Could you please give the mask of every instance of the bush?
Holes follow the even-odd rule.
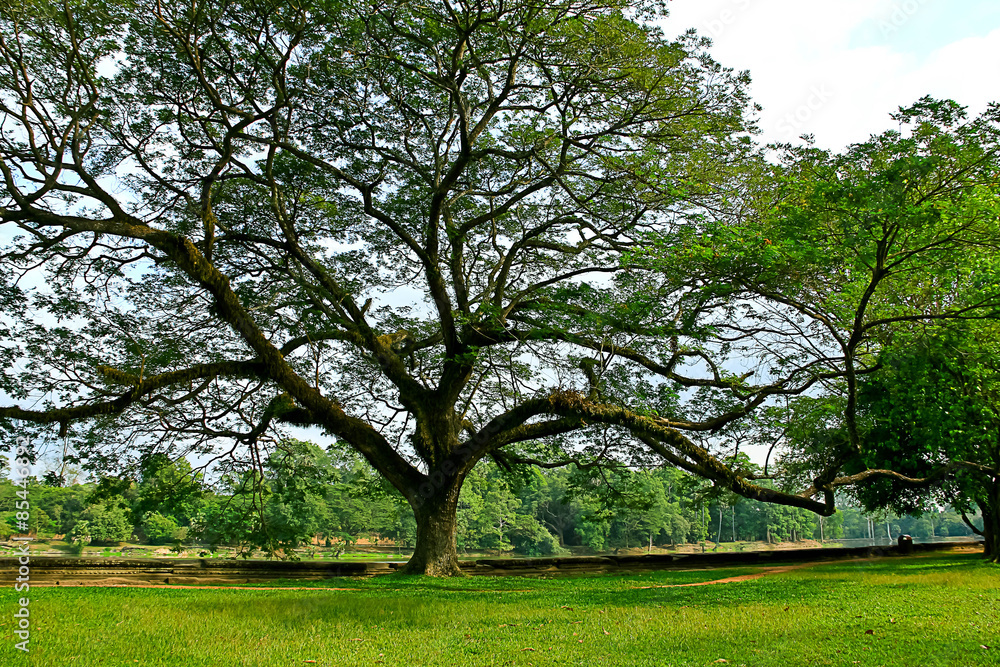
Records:
[[[150,544],[159,545],[170,543],[177,539],[182,539],[179,534],[179,527],[173,517],[165,516],[157,512],[151,512],[146,514],[143,520],[143,528],[147,540]]]
[[[91,542],[90,527],[90,522],[86,520],[78,520],[67,536],[67,541],[74,545],[74,551],[76,555],[80,555],[84,546]]]
[[[133,526],[129,520],[125,509],[111,500],[88,507],[83,513],[81,522],[77,522],[77,526],[84,520],[88,522],[90,542],[100,544],[115,543],[128,540],[132,536]]]
[[[527,556],[545,556],[564,555],[570,552],[560,546],[557,539],[533,517],[519,515],[515,518],[514,526],[508,534],[511,542],[514,546],[515,553]]]

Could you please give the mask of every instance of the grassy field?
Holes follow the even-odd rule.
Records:
[[[32,618],[31,653],[27,658],[13,647],[12,616],[19,596],[10,584],[0,590],[0,665],[65,666],[149,666],[206,667],[301,665],[354,666],[604,665],[625,667],[720,664],[789,667],[801,665],[1000,666],[1000,567],[985,565],[977,555],[938,556],[830,563],[776,573],[754,580],[689,587],[672,587],[758,572],[753,568],[553,579],[475,578],[456,580],[405,579],[393,576],[361,581],[346,579],[315,584],[307,590],[227,590],[36,588],[30,591]]]

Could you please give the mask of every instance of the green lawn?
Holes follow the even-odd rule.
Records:
[[[34,626],[29,660],[14,649],[11,622],[17,596],[10,585],[0,590],[1,624],[0,665],[74,666],[127,665],[213,666],[352,665],[604,665],[625,667],[717,664],[789,667],[800,665],[1000,666],[1000,567],[987,565],[973,554],[824,564],[744,582],[668,589],[664,585],[705,581],[757,571],[751,568],[625,576],[593,576],[563,579],[469,578],[458,580],[406,579],[394,576],[361,581],[335,580],[313,590],[261,590],[33,589],[30,593]],[[329,586],[359,589],[338,592]]]

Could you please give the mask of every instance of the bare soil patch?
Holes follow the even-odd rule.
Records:
[[[813,563],[807,563],[785,566],[771,567],[764,569],[759,572],[703,582],[636,587],[640,589],[685,587],[704,586],[717,584],[734,583],[758,579],[767,576],[784,572],[812,567],[823,564],[818,562]]]

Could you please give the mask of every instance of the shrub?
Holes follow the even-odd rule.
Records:
[[[82,515],[82,520],[88,521],[90,541],[94,543],[110,543],[128,540],[132,533],[133,527],[124,508],[117,504],[109,501],[86,508]]]
[[[143,519],[143,527],[147,540],[150,544],[159,545],[170,543],[176,539],[181,539],[179,533],[179,527],[173,517],[165,516],[157,512],[148,512]]]
[[[570,552],[559,545],[558,540],[542,525],[533,517],[519,515],[515,519],[513,529],[508,533],[515,552],[521,555],[530,556],[544,556],[563,555]]]
[[[78,555],[82,552],[82,547],[91,542],[90,527],[90,522],[86,520],[78,520],[67,536],[67,541],[74,545],[74,547],[79,547],[79,552],[74,548],[75,553]]]

